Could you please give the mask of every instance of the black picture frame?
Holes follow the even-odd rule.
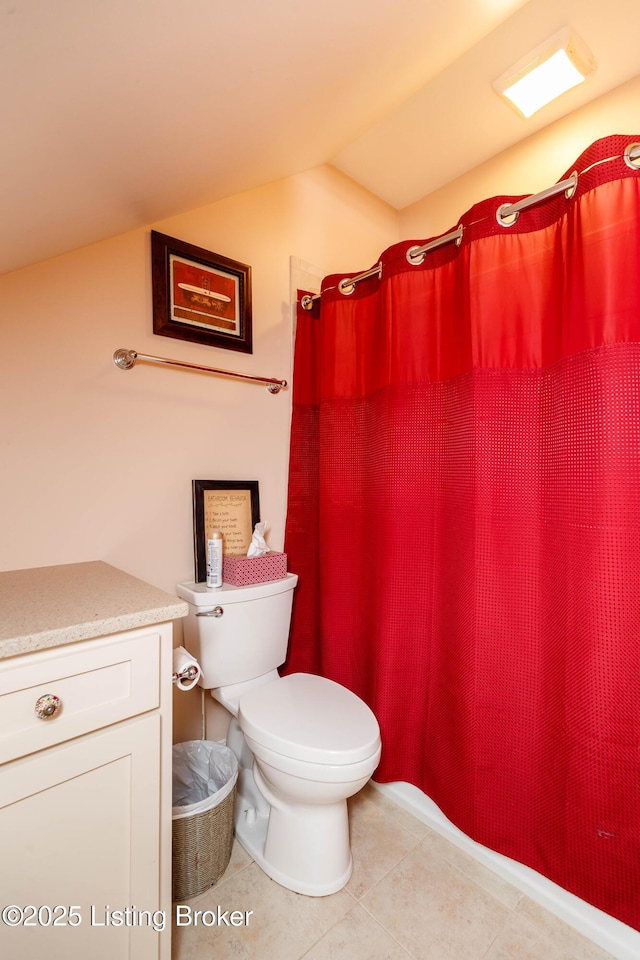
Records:
[[[152,230],[151,236],[153,321],[153,332],[158,335],[252,354],[252,305],[251,266]]]
[[[211,524],[223,534],[223,555],[245,555],[256,524],[260,519],[259,492],[259,482],[255,480],[192,480],[195,583],[206,581],[206,553],[207,525]]]

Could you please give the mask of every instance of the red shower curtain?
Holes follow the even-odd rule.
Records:
[[[376,780],[403,780],[419,786],[469,837],[534,869],[596,906],[640,930],[640,173],[622,159],[631,137],[609,137],[594,144],[576,162],[579,183],[573,199],[557,196],[523,211],[515,225],[502,228],[494,215],[504,196],[477,204],[462,219],[464,239],[426,255],[423,265],[410,265],[405,254],[417,241],[399,243],[382,253],[382,275],[359,282],[350,296],[338,292],[338,276],[325,278],[320,304],[298,314],[286,547],[290,569],[299,574],[287,670],[324,674],[356,692],[373,708],[382,729],[383,753]]]

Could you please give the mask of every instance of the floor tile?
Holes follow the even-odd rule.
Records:
[[[380,790],[369,783],[354,799],[366,798],[377,804],[393,821],[397,823],[407,831],[419,839],[423,839],[430,835],[435,835],[429,826],[401,807]]]
[[[201,911],[210,910],[216,919],[215,925],[207,927],[200,923],[174,927],[173,960],[224,960],[231,957],[235,960],[297,960],[352,908],[354,900],[345,890],[328,897],[306,897],[293,893],[271,880],[256,864],[252,862],[188,906]],[[237,912],[237,920],[246,915],[246,921],[233,926],[232,911]],[[217,924],[218,908],[227,919]]]
[[[420,841],[418,837],[409,832],[369,796],[365,795],[353,799],[349,806],[350,830],[350,838],[353,861],[353,874],[346,888],[355,898],[361,898],[381,879],[409,852],[417,846]]]
[[[404,858],[362,901],[363,906],[418,960],[481,960],[509,915],[508,909],[491,895],[441,857],[431,851],[428,844],[419,846]]]
[[[509,909],[514,909],[523,896],[521,892],[466,852],[440,835],[435,834],[430,843],[430,849],[436,853],[482,887]]]
[[[538,928],[524,917],[514,914],[509,917],[486,954],[484,960],[574,960],[562,946],[552,941]]]
[[[529,897],[524,896],[516,909],[519,914],[525,917],[546,934],[549,939],[562,946],[565,951],[570,954],[573,960],[611,960],[611,955],[600,948],[590,940],[579,933],[573,928]]]
[[[304,955],[304,960],[410,960],[410,956],[385,929],[378,924],[360,905],[356,904],[350,912],[324,935],[314,947]]]

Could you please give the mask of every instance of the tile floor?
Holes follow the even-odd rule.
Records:
[[[347,887],[332,896],[312,899],[290,892],[269,879],[234,841],[230,865],[216,887],[185,903],[193,909],[237,911],[237,923],[251,910],[248,922],[237,926],[174,926],[172,960],[340,960],[562,960],[606,960],[610,956],[370,786],[349,801],[354,870]]]

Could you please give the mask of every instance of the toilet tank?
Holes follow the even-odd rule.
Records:
[[[288,643],[293,593],[298,577],[288,573],[284,579],[247,586],[237,586],[225,583],[219,588],[208,590],[205,583],[186,582],[177,585],[178,596],[189,603],[189,615],[183,619],[184,646],[198,661],[202,669],[200,685],[207,689],[216,688],[242,682],[269,673],[285,661]]]

